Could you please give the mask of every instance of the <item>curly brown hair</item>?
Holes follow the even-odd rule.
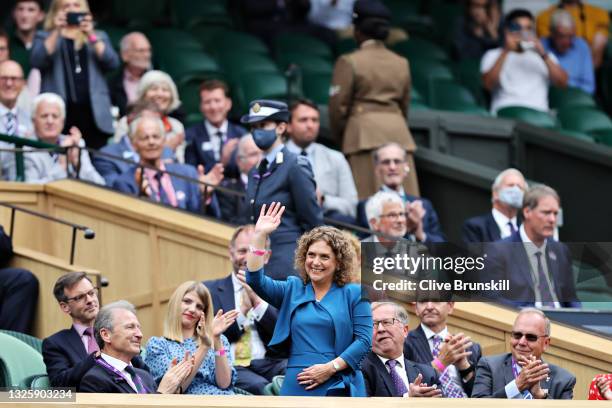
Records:
[[[310,231],[303,234],[299,240],[296,248],[294,265],[300,276],[305,284],[311,281],[305,270],[305,264],[307,253],[311,245],[318,241],[323,241],[330,247],[336,258],[337,268],[334,273],[333,280],[338,286],[343,286],[353,280],[353,272],[356,254],[353,246],[342,231],[336,228],[328,226],[316,227]]]

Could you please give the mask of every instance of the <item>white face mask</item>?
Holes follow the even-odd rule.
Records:
[[[524,194],[522,190],[517,186],[513,186],[511,187],[507,187],[500,189],[498,193],[499,201],[514,208],[520,209],[522,207]]]

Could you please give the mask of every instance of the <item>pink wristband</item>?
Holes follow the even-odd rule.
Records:
[[[433,360],[433,364],[441,371],[439,372],[444,372],[446,368],[438,358],[436,358]]]
[[[222,350],[216,350],[215,352],[215,356],[225,356],[226,354],[226,353],[225,349],[220,349]]]
[[[90,43],[94,43],[97,42],[98,38],[97,38],[96,34],[93,33],[89,35],[88,40]]]
[[[265,255],[267,251],[264,249],[258,249],[252,246],[250,246],[249,249],[251,253],[257,256],[263,256]]]

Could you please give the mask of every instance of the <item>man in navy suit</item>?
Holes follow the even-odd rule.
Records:
[[[522,209],[523,223],[517,231],[507,238],[486,246],[486,262],[484,271],[486,280],[508,279],[510,287],[508,292],[494,295],[496,299],[516,306],[557,307],[579,307],[573,275],[571,254],[566,246],[553,239],[560,207],[560,198],[557,192],[549,186],[535,185],[525,195]]]
[[[143,169],[138,166],[134,166],[120,176],[114,181],[113,188],[119,191],[137,195],[145,195],[154,201],[200,214],[202,210],[202,196],[206,190],[211,188],[198,183],[164,173],[165,170],[193,179],[198,179],[203,182],[213,185],[217,185],[223,177],[221,164],[216,165],[208,174],[204,174],[203,166],[199,166],[197,171],[193,166],[174,163],[165,164],[161,159],[162,152],[164,147],[164,137],[163,124],[160,119],[147,116],[141,116],[134,119],[130,125],[130,133],[133,146],[140,159],[140,163],[148,165],[160,170]],[[209,192],[206,204],[206,214],[220,218],[220,212],[215,194]]]
[[[99,349],[94,337],[93,328],[94,322],[99,310],[97,290],[84,272],[70,272],[60,277],[54,285],[53,293],[59,304],[61,310],[72,318],[72,327],[62,330],[45,339],[42,345],[42,352],[50,383],[52,387],[77,387],[85,373],[95,364],[95,354]],[[136,367],[145,368],[146,364],[137,356],[131,363]]]
[[[140,354],[142,335],[140,325],[133,305],[126,301],[117,301],[107,305],[100,310],[94,324],[94,333],[100,352],[95,355],[93,364],[80,381],[79,392],[100,393],[134,393],[143,394],[160,393],[173,394],[181,391],[181,384],[189,375],[193,369],[194,362],[188,355],[179,363],[172,366],[163,377],[158,386],[149,372],[132,365],[132,360]]]
[[[0,224],[0,329],[29,333],[31,329],[37,305],[39,288],[39,284],[37,278],[29,271],[17,268],[4,268],[12,258],[13,254],[13,249],[11,237],[6,233]]]
[[[202,122],[186,130],[186,139],[187,145],[185,153],[185,162],[194,166],[203,165],[207,173],[217,163],[222,163],[225,169],[225,177],[235,177],[239,174],[236,162],[235,151],[239,138],[246,133],[245,129],[228,121],[227,116],[232,107],[232,102],[229,96],[229,90],[226,84],[219,80],[207,80],[200,86],[200,109],[204,117]]]
[[[407,230],[406,238],[420,242],[445,242],[446,238],[440,226],[437,214],[431,202],[425,198],[421,198],[405,193],[403,186],[403,182],[410,170],[407,163],[406,150],[396,143],[386,143],[374,151],[375,170],[382,184],[380,190],[395,192],[402,198],[405,203]],[[368,222],[365,210],[366,200],[359,201],[357,211],[358,223],[368,229]]]
[[[462,333],[450,334],[447,325],[447,316],[453,312],[454,302],[441,302],[421,301],[416,303],[415,311],[420,320],[420,325],[415,329],[409,332],[404,345],[404,355],[411,360],[432,366],[437,372],[440,377],[445,397],[470,397],[474,383],[474,374],[475,368],[482,354],[480,345],[474,342]]]
[[[392,302],[375,302],[371,304],[373,320],[373,334],[372,349],[361,363],[361,367],[366,385],[367,396],[384,397],[401,397],[405,395],[412,397],[438,397],[442,396],[441,384],[435,371],[430,365],[417,363],[406,358],[403,352],[403,345],[408,332],[408,314],[402,306]]]
[[[225,278],[204,282],[211,294],[216,314],[219,309],[226,311],[239,308],[240,313],[237,319],[224,333],[230,342],[238,375],[236,386],[257,395],[261,395],[265,386],[277,375],[284,375],[287,364],[287,353],[283,350],[269,349],[267,345],[273,334],[278,314],[278,310],[259,297],[247,284],[240,281],[236,275],[241,271],[246,271],[246,261],[252,236],[254,232],[254,225],[243,225],[236,229],[230,242],[229,253],[233,268],[233,272]],[[269,259],[269,252],[265,260]]]
[[[496,177],[492,186],[492,210],[482,215],[476,216],[465,221],[462,227],[462,241],[467,244],[474,243],[493,242],[508,237],[520,227],[520,221],[517,216],[522,204],[524,194],[528,186],[521,172],[514,168],[510,168],[503,171]]]

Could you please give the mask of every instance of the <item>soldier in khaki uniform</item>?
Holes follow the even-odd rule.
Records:
[[[352,53],[341,56],[336,63],[330,92],[329,113],[332,133],[336,140],[341,142],[342,150],[347,156],[352,169],[360,200],[373,195],[378,189],[379,184],[376,179],[372,154],[377,147],[389,142],[395,142],[407,149],[407,163],[411,170],[404,184],[405,191],[413,195],[420,196],[413,156],[416,147],[406,121],[410,96],[411,82],[408,61],[387,49],[383,42],[387,38],[390,27],[390,13],[382,2],[369,0],[358,0],[354,7],[355,38],[360,48]]]

